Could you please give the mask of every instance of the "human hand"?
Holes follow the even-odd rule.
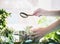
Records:
[[[38,9],[34,11],[33,15],[38,16],[60,16],[60,10],[46,10],[39,8]]]
[[[55,29],[53,29],[60,25],[60,19],[59,19],[47,27],[39,28],[41,27],[32,29],[30,30],[33,32],[32,37],[35,38],[41,38],[48,33],[49,33],[53,31],[55,31]]]
[[[46,28],[35,28],[30,30],[34,33],[31,35],[32,37],[33,38],[37,39],[35,38],[40,39],[41,38],[48,32]]]
[[[38,9],[34,11],[33,15],[35,16],[39,16],[43,15],[44,12],[45,14],[46,10],[39,8]]]

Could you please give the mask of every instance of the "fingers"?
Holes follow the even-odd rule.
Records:
[[[40,33],[41,32],[36,32],[32,34],[30,35],[33,36],[34,36]]]
[[[44,35],[40,32],[35,32],[31,35],[33,39],[34,38],[42,37]]]
[[[33,39],[37,38],[35,39],[41,38],[45,35],[46,31],[46,28],[35,28],[30,30],[34,33],[30,35],[32,36]]]
[[[32,39],[39,39],[43,37],[43,35],[39,33],[36,33],[33,37],[32,35]]]
[[[38,28],[31,28],[30,30],[33,32],[35,32],[39,30]]]
[[[47,12],[46,11],[46,10],[39,8],[35,11],[34,11],[33,15],[38,16],[43,15],[41,13]]]

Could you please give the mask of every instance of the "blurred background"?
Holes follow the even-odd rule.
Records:
[[[6,22],[7,20],[7,25],[9,28],[13,28],[13,30],[17,32],[14,33],[18,33],[18,31],[24,31],[27,25],[28,26],[32,26],[33,28],[38,27],[45,27],[49,25],[57,20],[57,17],[49,16],[40,16],[42,17],[34,16],[26,18],[24,18],[20,17],[19,13],[20,15],[20,12],[24,12],[32,15],[36,9],[41,8],[47,10],[60,10],[60,0],[0,0],[0,9],[2,9],[6,10],[6,11],[11,13],[11,16],[7,17]],[[20,39],[18,37],[20,36],[13,36],[18,39]],[[41,23],[40,21],[41,19]],[[42,22],[42,20],[43,20],[43,21]]]
[[[0,9],[5,9],[7,11],[13,13],[10,15],[12,16],[7,19],[8,23],[9,28],[10,27],[14,27],[14,28],[19,30],[19,27],[21,30],[21,27],[23,31],[23,27],[25,27],[25,26],[30,24],[33,25],[37,26],[38,25],[37,22],[38,17],[34,16],[29,18],[24,18],[26,19],[21,18],[19,15],[20,12],[24,12],[29,14],[33,14],[33,13],[36,9],[40,8],[48,10],[59,10],[60,8],[59,7],[60,3],[59,2],[60,0],[56,1],[58,0],[0,0]],[[24,26],[22,27],[22,23]],[[28,21],[28,19],[29,19],[29,20]],[[26,24],[26,22],[27,22],[27,23]],[[12,26],[13,25],[15,26]]]

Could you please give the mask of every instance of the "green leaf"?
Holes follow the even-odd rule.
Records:
[[[40,24],[46,21],[46,16],[43,16],[42,18],[38,20],[38,24]]]

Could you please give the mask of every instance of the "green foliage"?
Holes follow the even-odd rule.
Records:
[[[48,43],[60,44],[60,29],[57,29],[57,31],[52,32],[48,34],[44,37],[42,38],[44,38],[42,42],[39,43],[42,44],[50,44]],[[47,21],[46,15],[45,18],[43,15],[42,19],[40,19],[38,20],[38,24],[42,24],[43,23]],[[59,19],[60,17],[58,16],[56,16],[56,19]],[[50,20],[50,19],[49,18],[49,20]],[[45,23],[45,24],[46,24],[47,23]],[[47,24],[47,26],[48,26],[48,25]]]
[[[6,19],[11,13],[7,13],[5,10],[1,9],[0,10],[0,43],[2,41],[1,36],[4,36],[10,39],[11,40],[13,39],[11,37],[13,36],[9,37],[11,34],[12,36],[13,31],[6,26],[6,22],[7,24]]]
[[[5,20],[10,14],[9,12],[8,14],[5,10],[1,9],[0,10],[0,30],[1,30],[6,27],[6,20]]]
[[[44,15],[42,18],[38,20],[38,24],[40,24],[46,21],[46,17]]]
[[[40,43],[44,44],[50,44],[48,43],[60,44],[60,34],[57,33],[58,32],[60,33],[59,31],[60,31],[60,30],[57,31],[55,33],[55,31],[50,33],[46,35],[42,41],[42,42],[39,43],[42,44]]]
[[[1,35],[6,36],[4,37],[9,37],[9,34],[12,34],[13,32],[11,29],[7,28],[6,28],[2,31]]]

